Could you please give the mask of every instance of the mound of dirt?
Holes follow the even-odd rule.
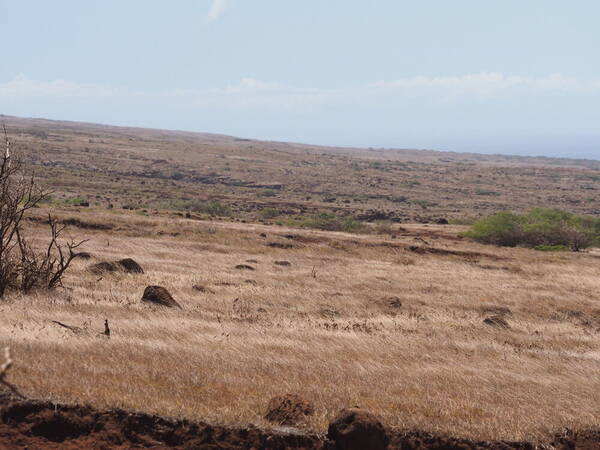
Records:
[[[340,411],[334,420],[330,423],[327,437],[335,443],[335,448],[339,450],[360,450],[364,449],[379,450],[384,450],[388,448],[389,438],[383,425],[375,416],[368,412],[359,408],[351,408]]]
[[[502,316],[498,315],[494,315],[484,319],[483,323],[487,325],[492,326],[497,328],[508,329],[511,327],[508,323]]]
[[[118,271],[128,273],[139,274],[143,274],[144,272],[141,266],[134,260],[130,258],[126,258],[115,262],[109,261],[102,261],[93,265],[89,266],[88,270],[95,274],[100,275],[110,272],[116,272]]]
[[[166,288],[160,286],[147,286],[145,289],[141,301],[161,306],[170,307],[175,307],[182,308],[173,298]]]
[[[524,442],[495,441],[489,442],[468,440],[423,432],[390,429],[386,431],[379,427],[380,423],[365,411],[360,414],[351,412],[363,410],[344,410],[330,426],[329,438],[316,434],[260,429],[251,425],[240,427],[213,426],[202,422],[176,421],[153,415],[116,410],[100,411],[86,406],[69,406],[37,401],[21,401],[2,393],[0,388],[0,448],[59,449],[103,448],[139,448],[232,449],[301,449],[328,450],[361,448],[366,449],[387,448],[382,444],[389,437],[389,449],[418,450],[533,450],[537,448],[551,448],[557,450],[591,450],[600,448],[600,431],[579,432],[563,431],[550,442],[543,445]]]
[[[135,273],[142,274],[145,272],[144,271],[140,265],[134,260],[130,258],[126,258],[118,261],[117,262],[117,263],[122,269],[124,271],[127,273]]]
[[[0,405],[0,448],[61,449],[103,448],[162,448],[215,449],[285,449],[327,449],[322,439],[315,435],[292,434],[259,429],[252,426],[241,428],[230,428],[210,425],[205,423],[192,423],[185,421],[172,421],[156,416],[126,412],[121,410],[99,411],[86,407],[56,405],[49,403],[27,402],[8,402]]]
[[[269,402],[265,416],[264,416],[268,421],[282,425],[298,425],[305,417],[314,414],[314,409],[313,405],[306,401],[296,394],[285,394],[287,395],[273,397]]]

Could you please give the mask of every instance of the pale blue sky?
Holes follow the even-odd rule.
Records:
[[[596,0],[159,0],[68,1],[63,0],[0,0],[0,38],[3,43],[0,67],[0,114],[223,133],[247,137],[325,144],[591,157],[600,159],[600,32],[600,3]]]

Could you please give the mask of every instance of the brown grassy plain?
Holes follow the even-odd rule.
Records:
[[[61,289],[25,297],[15,294],[0,303],[0,343],[11,347],[15,363],[9,378],[27,395],[57,401],[129,409],[221,423],[250,423],[269,426],[262,417],[271,396],[295,392],[315,404],[316,411],[303,426],[320,432],[340,408],[357,404],[381,416],[386,424],[408,429],[421,429],[474,438],[495,439],[544,439],[561,428],[586,429],[600,426],[600,254],[596,249],[583,253],[550,253],[484,246],[456,237],[463,227],[430,225],[392,225],[387,234],[347,234],[232,222],[193,220],[166,214],[147,217],[126,211],[66,208],[55,213],[64,219],[77,218],[81,224],[110,224],[110,231],[72,227],[73,236],[90,238],[85,248],[94,259],[77,261]],[[147,271],[144,275],[110,274],[100,277],[87,271],[89,263],[132,256]],[[140,303],[143,288],[151,283],[166,286],[184,310],[165,310]],[[511,328],[502,330],[482,323],[499,308],[508,308],[505,317]],[[51,323],[54,319],[83,329],[79,335]],[[109,340],[99,335],[107,318],[113,332]],[[34,221],[30,228],[41,238],[44,230]],[[256,270],[236,270],[238,264],[248,264]],[[274,248],[270,243],[280,243],[291,248]],[[194,289],[194,285],[205,286],[205,293]],[[292,266],[274,265],[282,259]]]

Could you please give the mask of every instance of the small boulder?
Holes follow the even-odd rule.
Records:
[[[130,258],[126,258],[118,261],[117,263],[125,273],[137,273],[142,274],[145,272],[144,271],[140,265],[134,260]]]
[[[484,319],[483,323],[487,325],[492,326],[497,328],[508,329],[510,328],[510,326],[506,320],[501,316],[497,315],[495,315]]]
[[[335,448],[339,450],[360,450],[364,449],[379,450],[385,450],[388,446],[389,440],[384,427],[377,417],[370,413],[359,408],[349,408],[341,410],[336,417],[329,425],[327,437],[335,443]]]
[[[92,265],[87,269],[93,273],[99,275],[109,272],[115,272],[119,270],[119,268],[116,263],[107,261],[103,261]]]
[[[141,301],[167,307],[175,307],[182,308],[173,298],[169,292],[164,287],[160,286],[148,286],[145,288]]]
[[[387,303],[390,307],[395,308],[401,308],[402,306],[402,302],[400,298],[398,297],[391,297],[387,299]]]
[[[281,425],[295,426],[307,416],[314,414],[314,406],[296,394],[285,394],[287,395],[273,397],[269,402],[266,413],[264,417],[269,421]]]

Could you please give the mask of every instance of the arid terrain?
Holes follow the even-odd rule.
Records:
[[[388,220],[425,223],[444,218],[461,222],[502,210],[524,210],[541,205],[566,209],[577,213],[600,214],[600,161],[468,154],[414,150],[332,148],[277,142],[256,141],[220,135],[116,127],[0,116],[13,138],[16,149],[46,183],[56,191],[53,199],[58,203],[87,201],[91,206],[144,209],[184,209],[202,201],[220,202],[231,210],[231,215],[242,220],[287,220],[325,211],[340,215],[350,215],[361,220]]]
[[[43,243],[48,211],[69,226],[69,236],[88,240],[80,250],[90,254],[77,259],[59,289],[28,294],[11,293],[0,302],[0,346],[10,346],[14,363],[7,378],[27,398],[69,405],[88,405],[99,410],[119,409],[220,426],[256,426],[250,430],[303,433],[296,447],[326,448],[322,436],[339,409],[357,406],[377,415],[393,433],[392,443],[403,449],[399,436],[416,431],[473,440],[530,442],[519,448],[557,441],[556,433],[593,433],[600,425],[600,250],[549,252],[481,245],[461,236],[469,219],[507,209],[521,211],[534,206],[553,206],[579,213],[600,215],[600,162],[387,150],[333,149],[178,132],[131,129],[2,117],[15,142],[15,149],[36,171],[41,182],[54,188],[52,201],[33,211],[26,228]],[[264,418],[271,397],[295,393],[314,408],[291,429]],[[290,221],[319,212],[351,216],[365,224],[359,234],[294,227]],[[182,308],[167,308],[140,301],[146,285],[165,286]],[[132,257],[145,273],[90,271],[92,265]],[[193,210],[180,206],[198,199],[228,206],[227,215]],[[14,445],[29,432],[16,439],[5,426],[0,433]],[[471,448],[460,442],[422,448]],[[156,436],[147,445],[169,445]],[[14,424],[26,417],[10,411]],[[103,335],[105,319],[110,324],[110,337]],[[450,224],[434,223],[444,217]]]

